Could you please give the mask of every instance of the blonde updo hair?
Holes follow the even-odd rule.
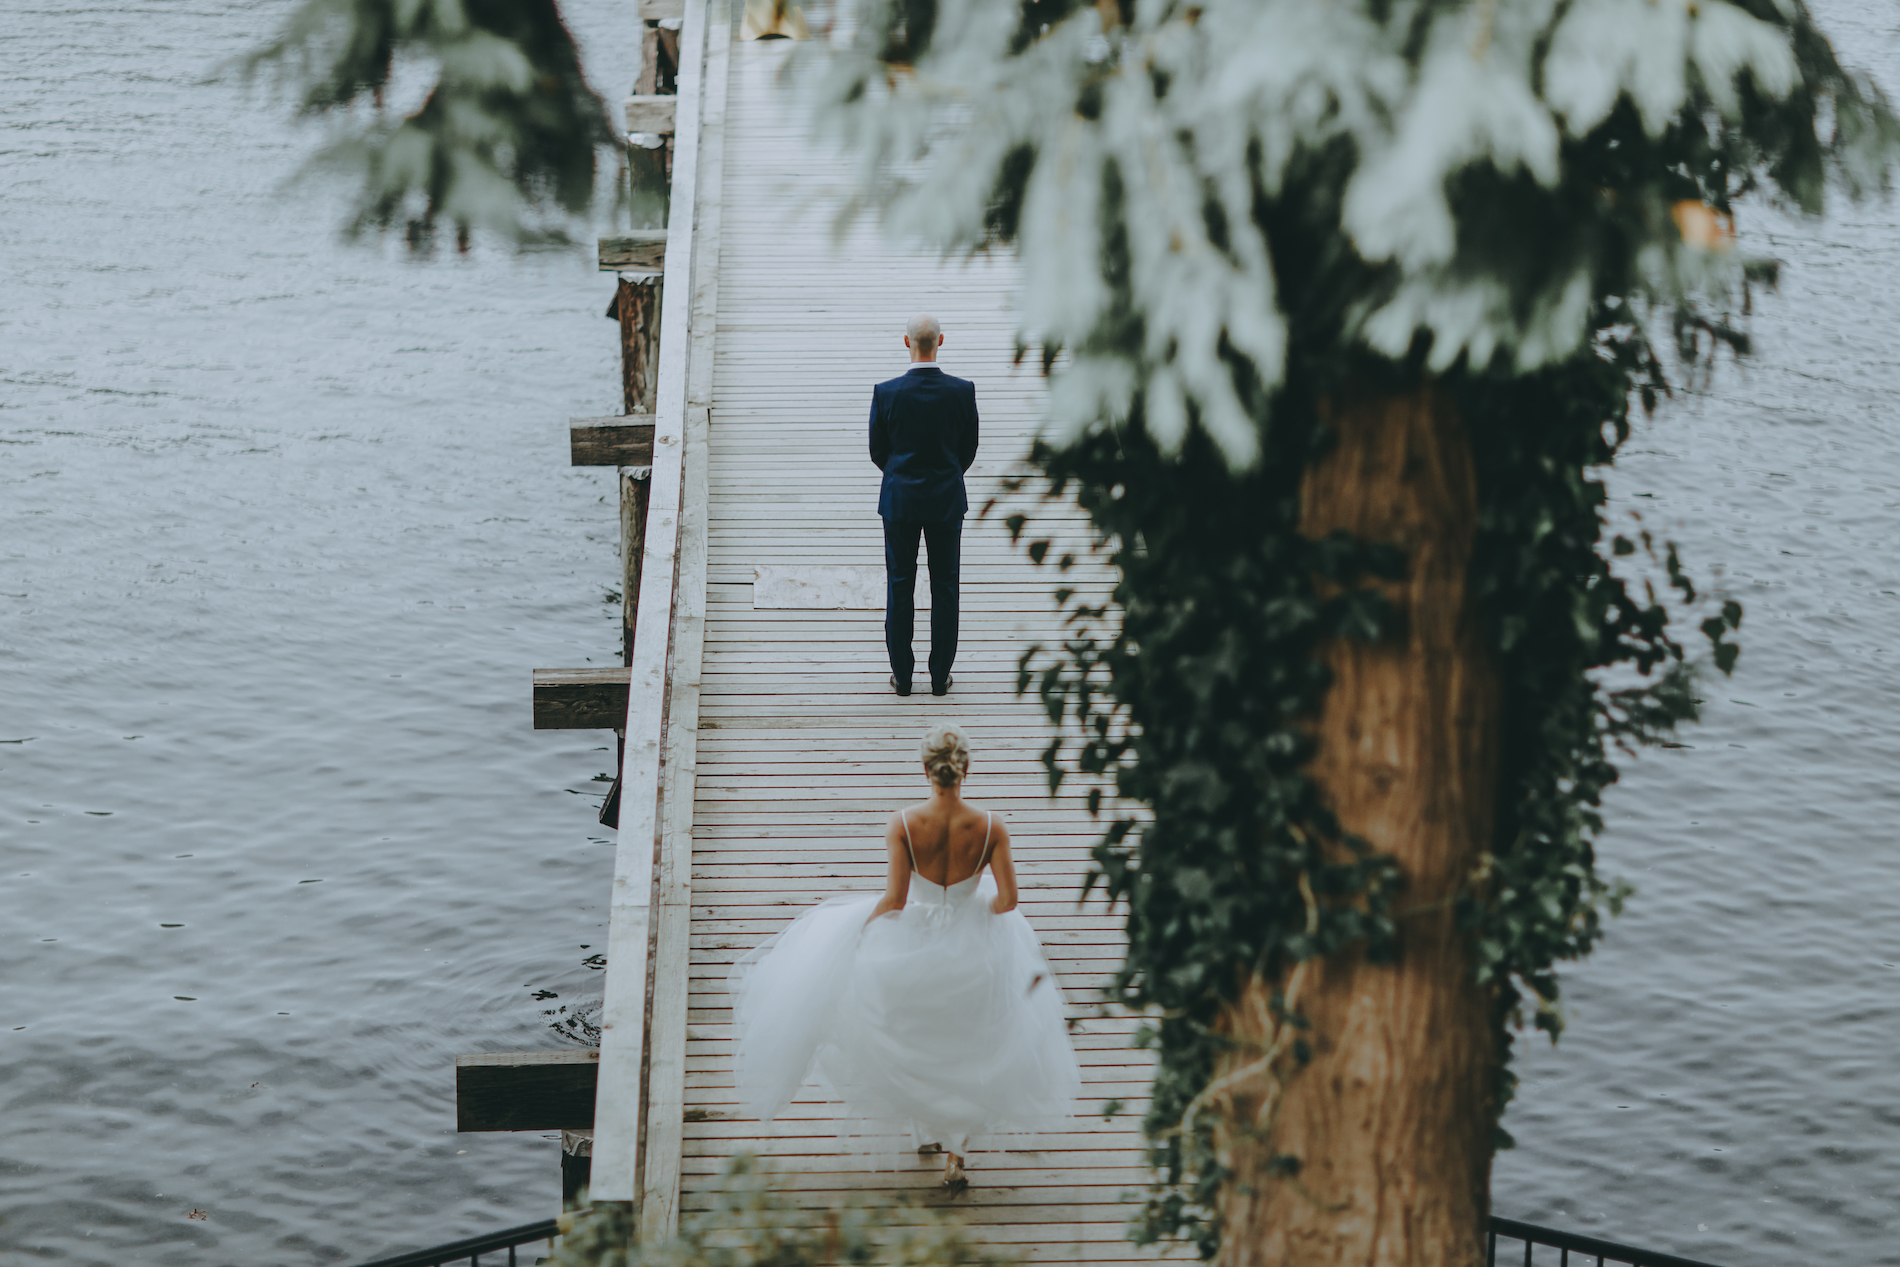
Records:
[[[938,786],[948,787],[960,781],[967,774],[970,758],[969,739],[960,727],[954,724],[938,724],[927,731],[919,745],[924,768],[931,781]]]

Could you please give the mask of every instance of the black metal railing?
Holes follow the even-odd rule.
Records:
[[[1520,1262],[1525,1267],[1607,1267],[1610,1263],[1629,1267],[1713,1267],[1706,1263],[1662,1252],[1646,1250],[1602,1239],[1493,1216],[1490,1222],[1486,1259],[1487,1267],[1515,1267]],[[1555,1254],[1535,1254],[1538,1249],[1555,1250]],[[1522,1255],[1519,1260],[1514,1243],[1521,1243]],[[1504,1252],[1500,1253],[1500,1241],[1505,1242]]]
[[[511,1228],[431,1248],[376,1260],[360,1267],[439,1267],[466,1262],[479,1267],[483,1255],[498,1255],[505,1250],[507,1267],[527,1267],[517,1260],[517,1247],[545,1240],[552,1249],[552,1241],[559,1233],[559,1220],[550,1219],[540,1222]],[[491,1267],[501,1267],[501,1258],[490,1258]]]
[[[1492,1216],[1487,1246],[1486,1267],[1574,1267],[1593,1267],[1713,1267],[1707,1263],[1657,1251],[1652,1251],[1593,1237]],[[506,1267],[523,1267],[517,1260],[516,1247],[540,1241],[552,1242],[559,1233],[558,1220],[552,1219],[359,1265],[362,1267],[445,1267],[465,1261],[479,1267],[481,1255],[507,1251]],[[1556,1251],[1556,1256],[1535,1254],[1539,1249]],[[1501,1240],[1506,1253],[1500,1255]]]

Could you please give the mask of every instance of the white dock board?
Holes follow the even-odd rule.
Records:
[[[806,566],[762,565],[754,568],[751,606],[756,610],[883,610],[886,580],[882,568],[863,566]],[[920,578],[921,597],[927,605],[927,584]]]

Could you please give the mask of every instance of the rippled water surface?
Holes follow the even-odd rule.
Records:
[[[527,670],[614,657],[612,478],[565,465],[562,419],[613,410],[618,387],[605,281],[581,251],[414,262],[377,247],[339,247],[330,192],[277,193],[313,138],[286,127],[282,108],[199,79],[272,28],[284,5],[220,0],[30,7],[15,0],[0,33],[0,863],[0,1255],[95,1264],[335,1262],[545,1216],[559,1200],[555,1146],[535,1136],[453,1134],[451,1060],[458,1051],[542,1044],[545,1012],[592,997],[611,859],[589,811],[610,757],[591,733],[530,731]],[[1638,510],[1748,605],[1744,659],[1684,748],[1648,755],[1613,796],[1607,864],[1641,890],[1600,954],[1570,975],[1572,1029],[1557,1049],[1529,1040],[1496,1187],[1499,1211],[1742,1266],[1815,1261],[1900,1263],[1900,858],[1896,858],[1900,714],[1900,237],[1891,208],[1872,206],[1811,226],[1752,217],[1750,233],[1789,263],[1782,294],[1757,310],[1762,356],[1644,429],[1617,480],[1617,515]],[[1823,12],[1849,57],[1900,85],[1900,36],[1891,4],[1840,0]],[[625,0],[569,3],[597,82],[615,95],[628,79]]]
[[[325,191],[277,193],[315,138],[287,127],[283,107],[197,80],[272,30],[285,5],[211,0],[28,7],[10,0],[0,24],[0,702],[0,1097],[0,1262],[32,1256],[82,1263],[250,1264],[351,1260],[545,1215],[558,1206],[558,1146],[531,1136],[453,1134],[453,1055],[542,1044],[543,1011],[595,994],[611,856],[588,809],[611,756],[592,732],[532,732],[528,673],[534,666],[611,662],[617,649],[612,474],[566,466],[566,417],[618,411],[614,327],[601,316],[612,288],[582,251],[415,262],[335,242],[341,210]],[[623,83],[620,0],[570,4],[603,83]]]

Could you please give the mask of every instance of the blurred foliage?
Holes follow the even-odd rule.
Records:
[[[1800,0],[1193,0],[970,0],[940,11],[935,0],[855,0],[832,45],[804,50],[820,125],[860,153],[866,175],[858,205],[877,208],[891,226],[953,249],[1011,242],[1023,259],[1024,338],[1074,355],[1054,382],[1053,441],[1140,415],[1164,455],[1178,452],[1191,427],[1205,432],[1232,464],[1252,464],[1277,400],[1302,408],[1286,384],[1298,357],[1336,382],[1358,352],[1439,375],[1463,368],[1526,374],[1590,354],[1601,302],[1613,298],[1681,340],[1741,338],[1722,318],[1773,265],[1678,228],[1685,202],[1726,217],[1748,195],[1818,214],[1831,186],[1854,196],[1886,189],[1900,126],[1873,82],[1842,67]]]
[[[612,1202],[578,1213],[548,1267],[830,1267],[835,1264],[875,1264],[879,1267],[1008,1267],[1020,1260],[992,1254],[972,1244],[955,1217],[902,1202],[844,1204],[821,1212],[802,1210],[772,1190],[772,1173],[743,1153],[730,1162],[710,1209],[682,1216],[677,1237],[651,1246],[638,1244],[629,1204]]]
[[[1011,245],[1023,263],[1023,349],[1039,346],[1052,383],[1050,421],[1019,484],[1084,508],[1119,581],[1106,605],[1059,587],[1071,630],[1062,647],[1025,654],[1019,677],[1063,730],[1045,757],[1052,785],[1077,772],[1150,811],[1108,825],[1091,880],[1126,905],[1129,951],[1114,996],[1150,1019],[1142,1039],[1161,1055],[1147,1126],[1159,1178],[1136,1238],[1188,1237],[1214,1252],[1224,1173],[1205,1119],[1184,1119],[1227,1051],[1215,1021],[1246,979],[1281,982],[1296,963],[1351,947],[1391,953],[1399,868],[1344,832],[1305,770],[1327,676],[1313,654],[1322,639],[1383,636],[1389,614],[1355,580],[1405,566],[1369,543],[1299,534],[1301,477],[1327,443],[1321,402],[1433,386],[1457,399],[1477,463],[1481,519],[1471,578],[1504,688],[1496,833],[1459,903],[1475,973],[1495,1001],[1497,1115],[1511,1099],[1510,1049],[1516,1027],[1562,1028],[1557,965],[1588,953],[1628,891],[1599,874],[1594,848],[1617,754],[1662,741],[1695,715],[1698,666],[1734,669],[1741,605],[1702,590],[1640,521],[1612,531],[1601,474],[1629,437],[1631,413],[1704,378],[1722,352],[1745,353],[1751,293],[1776,273],[1731,233],[1734,212],[1767,202],[1818,215],[1832,196],[1884,193],[1900,143],[1900,125],[1872,81],[1842,67],[1800,0],[963,0],[858,0],[830,49],[807,50],[803,70],[822,124],[864,160],[858,208],[952,251]],[[1008,520],[1034,560],[1064,571],[1075,562],[1033,531],[1033,505]],[[1692,658],[1675,632],[1686,614],[1709,648]]]
[[[563,219],[586,216],[596,205],[600,152],[619,140],[605,103],[585,80],[574,41],[554,0],[302,0],[276,38],[238,63],[247,79],[268,74],[295,94],[300,115],[333,119],[338,132],[312,162],[312,168],[361,181],[347,233],[403,228],[412,246],[428,246],[439,227],[452,227],[463,250],[473,230],[487,230],[511,241],[564,240]],[[421,105],[403,118],[390,118],[384,107],[386,92],[409,73],[430,76],[431,86]]]

